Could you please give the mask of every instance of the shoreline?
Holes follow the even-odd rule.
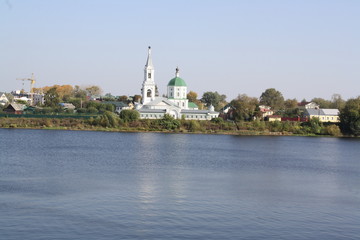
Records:
[[[304,134],[298,134],[277,132],[255,131],[248,130],[232,131],[221,131],[223,132],[216,131],[212,132],[208,131],[202,132],[204,131],[194,131],[196,132],[178,130],[178,131],[143,130],[135,129],[130,130],[126,129],[110,128],[82,128],[56,127],[0,127],[0,129],[16,129],[39,130],[47,130],[80,131],[103,132],[107,132],[130,133],[153,133],[176,134],[193,134],[216,135],[221,135],[244,136],[279,136],[279,137],[283,136],[304,137],[315,137],[348,138],[358,138],[354,136],[336,136],[326,135]]]

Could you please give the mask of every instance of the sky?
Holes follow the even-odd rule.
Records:
[[[229,102],[240,94],[258,98],[267,88],[274,88],[280,91],[284,97],[310,100],[315,97],[330,99],[334,93],[340,94],[344,99],[360,96],[360,1],[356,0],[185,0],[178,1],[162,0],[133,0],[129,1],[109,0],[0,0],[0,91],[8,92],[22,88],[22,82],[15,79],[30,77],[33,72],[36,78],[36,87],[66,84],[84,86],[97,85],[102,88],[104,94],[123,95],[140,94],[143,78],[148,46],[152,46],[152,55],[155,72],[155,80],[161,95],[166,93],[166,85],[175,75],[175,67],[179,67],[181,76],[187,83],[188,89],[197,92],[200,98],[205,91],[216,91],[226,95]],[[29,84],[25,83],[25,89],[29,89]]]

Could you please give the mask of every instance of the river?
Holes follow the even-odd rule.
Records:
[[[185,239],[358,239],[360,235],[360,139],[350,138],[336,138],[269,136],[246,136],[140,133],[130,133],[42,130],[0,129],[0,239]]]

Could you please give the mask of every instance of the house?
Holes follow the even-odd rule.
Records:
[[[319,107],[319,105],[314,102],[299,102],[297,107],[299,107],[297,108],[301,110],[310,109],[318,109]]]
[[[5,106],[9,101],[5,93],[4,92],[0,92],[0,105]]]
[[[22,114],[24,110],[26,107],[26,105],[24,104],[12,103],[7,106],[7,107],[3,109],[4,112],[12,114]]]
[[[270,116],[274,114],[274,111],[270,109],[272,108],[269,106],[261,105],[259,106],[259,110],[262,114],[263,119],[264,118],[268,116]]]
[[[319,118],[320,122],[330,122],[335,123],[340,122],[340,118],[339,115],[340,113],[338,109],[306,109],[304,113],[304,116],[308,117],[308,119],[311,119],[315,117]]]

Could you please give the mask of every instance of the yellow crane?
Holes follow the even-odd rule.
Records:
[[[34,85],[36,81],[35,80],[34,73],[32,73],[31,78],[17,78],[17,80],[19,80],[23,81],[23,85],[24,83],[24,81],[30,81],[30,93],[34,93],[33,91]]]

